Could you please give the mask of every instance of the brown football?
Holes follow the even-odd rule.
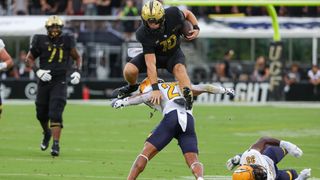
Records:
[[[192,30],[193,30],[193,26],[191,22],[187,20],[185,20],[183,24],[182,30],[181,31],[183,36],[185,37],[190,35],[192,34],[188,32]]]

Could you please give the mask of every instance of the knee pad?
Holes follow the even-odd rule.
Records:
[[[52,123],[53,122],[58,123],[62,123],[62,116],[66,102],[66,100],[65,99],[57,98],[52,100],[51,99],[49,113],[48,112],[49,116],[49,117]]]
[[[51,122],[60,123],[62,122],[62,113],[61,111],[53,110],[54,111],[50,111],[49,114],[49,118]]]
[[[36,104],[36,113],[37,119],[41,122],[45,122],[49,120],[48,113],[48,109],[47,105],[42,105]]]

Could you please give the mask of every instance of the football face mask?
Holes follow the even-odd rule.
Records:
[[[61,35],[62,33],[62,29],[64,25],[64,24],[61,18],[55,15],[56,16],[50,16],[46,22],[45,26],[47,30],[47,33],[50,38],[55,38]]]

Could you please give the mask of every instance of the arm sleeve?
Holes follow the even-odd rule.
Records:
[[[147,93],[139,94],[135,96],[132,96],[127,99],[128,105],[136,105],[147,102],[149,101],[151,96],[151,92],[149,92]]]
[[[208,93],[213,94],[222,94],[226,93],[226,92],[225,88],[222,87],[217,85],[209,84],[199,84],[197,85],[193,85],[192,84],[191,89],[195,91],[199,91]]]
[[[34,58],[36,58],[40,55],[40,51],[38,43],[39,37],[36,35],[34,35],[32,39],[32,41],[30,47],[30,51],[32,54]]]

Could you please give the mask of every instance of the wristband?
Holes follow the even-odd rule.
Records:
[[[200,30],[200,29],[198,25],[193,25],[193,29]]]
[[[155,83],[151,85],[153,90],[153,91],[158,90],[159,90],[158,83]]]
[[[35,73],[40,69],[34,65],[32,68]]]
[[[78,72],[79,74],[81,72],[80,69],[76,68],[74,68],[74,72]]]
[[[7,63],[6,62],[2,62],[1,61],[0,66],[1,71],[2,69],[6,69],[7,67]]]

